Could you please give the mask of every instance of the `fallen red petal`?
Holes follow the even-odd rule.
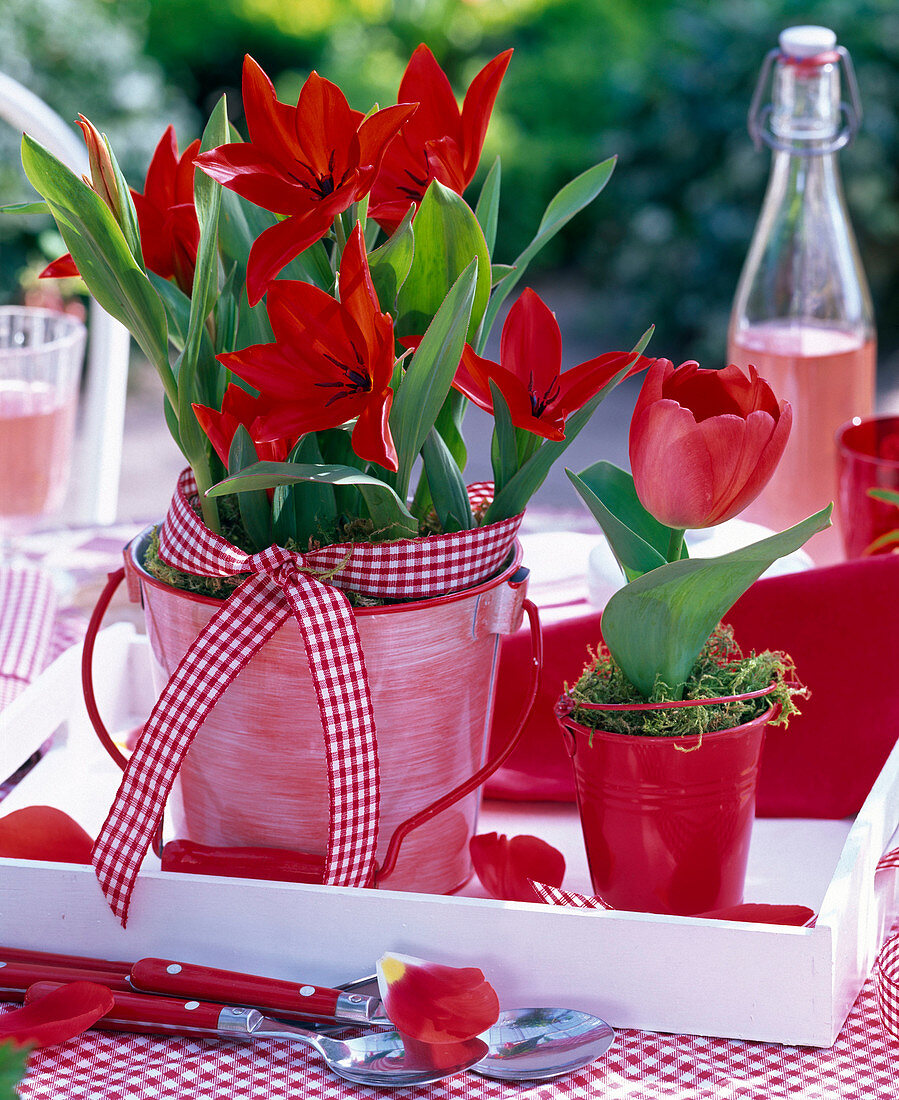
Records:
[[[765,903],[743,903],[732,907],[705,912],[699,915],[705,918],[733,921],[741,921],[799,927],[806,926],[816,915],[811,908],[800,905],[785,905]]]
[[[499,833],[478,834],[470,840],[469,849],[476,874],[484,887],[491,896],[501,900],[524,901],[542,901],[530,880],[535,880],[556,887],[561,886],[565,871],[565,861],[562,853],[541,839],[526,834],[509,838]]]
[[[0,857],[86,864],[90,862],[93,840],[79,824],[62,811],[50,806],[38,805],[23,808],[12,812],[0,819]]]
[[[498,997],[480,969],[472,967],[455,968],[399,955],[384,955],[377,963],[379,986],[386,1013],[393,1024],[405,1037],[431,1044],[453,1044],[474,1038],[494,1024],[499,1016]]]
[[[62,986],[41,998],[0,1016],[0,1041],[9,1040],[16,1046],[49,1046],[64,1042],[81,1034],[114,1008],[114,995],[107,987],[90,982],[75,982]]]

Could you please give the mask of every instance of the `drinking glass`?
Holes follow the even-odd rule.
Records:
[[[894,504],[874,498],[868,493],[872,488],[899,491],[899,415],[886,415],[864,418],[855,417],[841,427],[837,434],[839,485],[838,501],[846,556],[851,559],[865,556],[874,540],[899,528],[899,508]]]
[[[71,470],[78,388],[86,338],[85,324],[69,315],[39,308],[8,306],[0,308],[0,550],[3,542],[30,532],[42,519],[56,513],[64,499]]]

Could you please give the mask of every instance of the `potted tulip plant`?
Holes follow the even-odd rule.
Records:
[[[169,850],[169,864],[226,874],[229,866],[344,885],[373,885],[392,871],[391,886],[442,891],[458,887],[470,874],[467,843],[478,807],[469,778],[483,760],[499,634],[518,627],[525,593],[514,536],[528,500],[613,384],[647,364],[640,351],[605,353],[562,373],[560,328],[538,296],[526,289],[512,305],[503,328],[499,363],[483,356],[492,324],[539,249],[605,187],[615,160],[588,169],[552,199],[531,243],[509,266],[492,262],[500,195],[500,161],[490,169],[472,209],[462,196],[477,168],[489,119],[511,52],[497,56],[474,78],[461,108],[430,50],[421,45],[409,61],[395,105],[364,114],[351,108],[338,87],[312,72],[293,106],[279,101],[269,78],[252,58],[245,59],[242,89],[247,141],[229,124],[224,100],[215,108],[201,140],[179,153],[171,128],[159,143],[142,193],[129,190],[106,139],[83,118],[92,176],[82,182],[26,135],[22,163],[70,249],[47,274],[79,273],[100,304],[127,326],[163,381],[166,421],[188,463],[164,523],[127,550],[126,569],[144,604],[162,694],[132,756],[93,857],[102,886],[123,921],[135,876],[180,768],[178,797],[173,800],[181,841]],[[463,416],[468,399],[493,413],[493,486],[465,486]],[[387,839],[409,815],[418,826],[399,858]],[[449,810],[448,789],[469,794]]]
[[[569,477],[605,533],[628,582],[608,602],[601,619],[603,642],[574,686],[562,697],[557,712],[573,761],[578,802],[595,892],[615,908],[686,914],[722,909],[741,902],[755,803],[755,788],[766,725],[786,722],[803,692],[788,657],[780,652],[743,655],[722,620],[738,597],[778,558],[794,551],[829,524],[831,505],[788,530],[716,558],[690,560],[684,542],[684,529],[710,527],[738,515],[764,487],[781,457],[791,427],[792,411],[752,369],[703,370],[693,361],[675,368],[669,360],[657,360],[647,373],[631,421],[629,446],[632,475],[604,461]]]

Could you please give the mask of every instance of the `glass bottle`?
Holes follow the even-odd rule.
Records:
[[[876,354],[872,304],[842,192],[836,153],[853,139],[861,114],[852,62],[832,31],[821,27],[794,27],[784,31],[764,62],[749,114],[749,130],[759,148],[764,141],[773,150],[772,170],[763,206],[737,290],[728,332],[728,361],[743,367],[752,363],[780,397],[791,401],[794,424],[783,460],[768,486],[743,516],[779,531],[837,499],[835,430],[848,419],[874,412]],[[834,527],[814,537],[805,547],[817,565],[843,560],[839,533]],[[844,68],[850,102],[840,102],[840,66]],[[771,74],[772,103],[760,107]]]

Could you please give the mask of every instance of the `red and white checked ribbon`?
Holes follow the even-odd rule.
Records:
[[[0,709],[16,698],[43,668],[50,643],[57,602],[52,576],[42,570],[31,567],[12,566],[0,569]]]
[[[274,546],[251,556],[208,530],[193,507],[197,487],[189,469],[183,472],[160,533],[159,555],[169,565],[200,576],[250,575],[212,617],[180,663],[153,710],[127,766],[118,793],[94,847],[93,860],[98,879],[111,906],[124,925],[137,873],[163,814],[165,802],[183,758],[200,726],[227,686],[291,613],[297,619],[317,693],[326,749],[331,805],[331,820],[324,881],[330,885],[362,886],[370,881],[374,866],[378,821],[378,758],[375,726],[363,656],[351,606],[339,588],[381,597],[427,598],[476,584],[493,574],[507,558],[522,516],[474,530],[376,545],[338,545],[301,555]],[[315,573],[328,576],[327,584],[315,578]]]
[[[899,1039],[899,934],[886,941],[879,954],[874,966],[874,978],[876,998],[882,1021],[885,1028],[894,1038]],[[876,867],[877,872],[889,869],[899,870],[899,847],[883,856]]]
[[[611,910],[614,908],[598,896],[588,896],[568,891],[534,880],[529,880],[537,892],[542,902],[548,904],[578,908]]]

